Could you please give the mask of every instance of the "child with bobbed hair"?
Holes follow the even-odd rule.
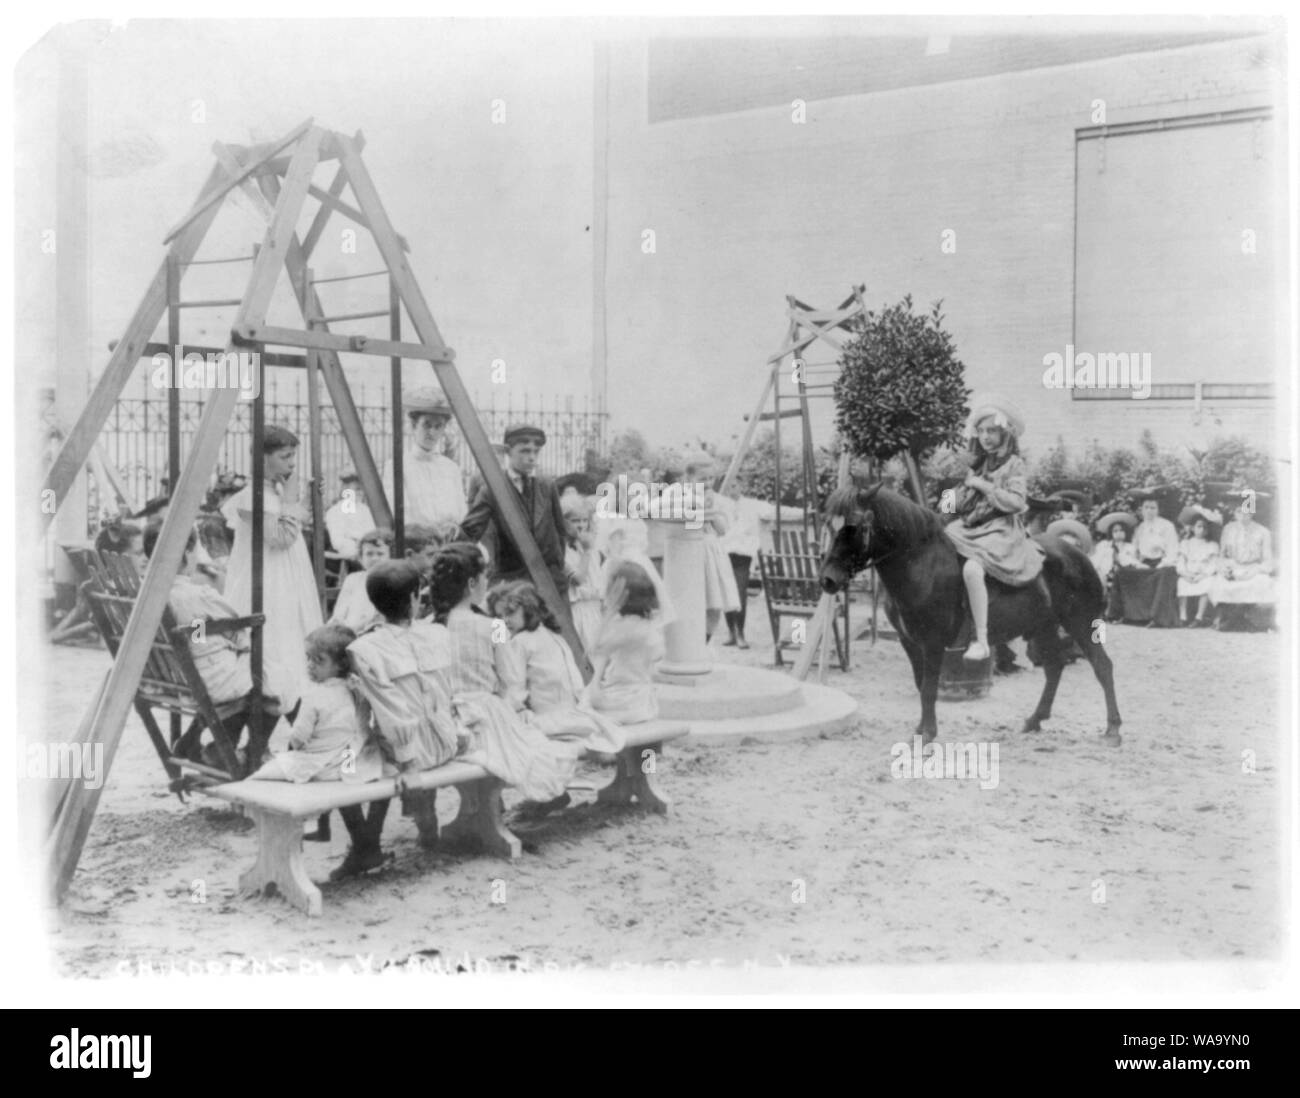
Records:
[[[366,782],[383,776],[382,755],[369,741],[359,719],[356,701],[347,681],[352,669],[347,647],[357,639],[353,630],[339,624],[327,624],[309,634],[304,643],[311,685],[305,693],[286,751],[277,754],[249,778],[295,782],[322,781]]]
[[[500,656],[500,669],[507,703],[552,739],[565,743],[576,757],[586,751],[605,756],[617,754],[627,742],[619,726],[583,701],[584,682],[568,643],[560,636],[558,625],[531,582],[517,581],[495,587],[488,595],[488,611],[503,623],[511,636]]]
[[[654,583],[640,564],[622,560],[610,573],[602,623],[596,640],[590,651],[595,670],[586,694],[593,709],[620,724],[640,723],[658,718],[658,702],[652,679],[654,665],[664,656],[664,638],[658,613],[660,608]]]
[[[479,764],[507,784],[519,790],[526,799],[549,809],[568,803],[565,787],[574,770],[573,754],[518,717],[504,699],[505,644],[499,626],[473,604],[484,595],[486,562],[477,545],[458,542],[443,549],[434,560],[431,589],[437,628],[446,630],[452,658],[447,674],[458,724],[473,737],[466,760]]]
[[[412,561],[380,561],[366,576],[366,594],[384,620],[358,637],[348,647],[358,690],[362,698],[362,720],[381,742],[386,755],[399,770],[398,783],[402,784],[401,775],[437,767],[455,757],[463,747],[453,715],[447,673],[451,660],[445,631],[416,618],[422,572]],[[377,812],[375,803],[362,850],[354,849],[338,872],[351,876],[382,864],[379,839],[388,802]],[[431,819],[435,791],[408,793],[404,800],[412,813]]]

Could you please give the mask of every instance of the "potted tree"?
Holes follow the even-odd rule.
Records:
[[[894,305],[863,314],[844,348],[834,389],[838,429],[855,456],[871,459],[882,466],[895,458],[902,461],[913,498],[923,506],[929,506],[921,465],[943,447],[957,448],[969,410],[963,363],[959,360],[951,334],[944,329],[940,302],[935,303],[929,313],[915,313],[910,294]],[[991,660],[972,663],[962,660],[963,642],[947,653],[940,681],[941,696],[951,699],[984,696],[991,682]]]

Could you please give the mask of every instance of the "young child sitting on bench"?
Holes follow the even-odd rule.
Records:
[[[430,622],[416,620],[421,580],[421,570],[409,560],[379,562],[367,575],[366,592],[385,621],[364,632],[348,648],[358,689],[363,699],[362,716],[367,726],[371,720],[386,753],[402,773],[414,773],[447,763],[468,746],[468,737],[461,737],[452,714],[446,671],[451,663],[446,631]],[[341,877],[357,875],[382,864],[380,840],[387,801],[372,803],[364,845],[349,852],[348,858],[336,873]],[[414,814],[416,801],[431,816],[436,790],[405,794],[404,803]]]
[[[367,782],[384,777],[385,765],[381,752],[369,739],[359,716],[357,701],[347,681],[351,668],[347,647],[357,638],[353,630],[335,623],[315,630],[306,637],[306,658],[311,685],[305,693],[286,750],[277,754],[250,776],[250,780]],[[364,850],[367,821],[364,806],[355,805],[339,808],[355,849],[359,842]],[[317,829],[303,837],[309,841],[330,841],[329,812],[320,816]]]
[[[560,634],[558,625],[531,582],[513,581],[494,588],[488,597],[489,611],[503,622],[511,637],[501,650],[500,671],[506,702],[549,737],[566,744],[576,757],[586,751],[605,756],[614,756],[627,744],[622,728],[581,700],[585,685],[569,645]]]

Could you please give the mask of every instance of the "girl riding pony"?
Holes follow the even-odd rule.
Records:
[[[1017,440],[1024,428],[1023,418],[1008,404],[992,398],[975,407],[967,426],[975,459],[957,500],[958,521],[950,522],[944,530],[964,560],[963,575],[974,623],[974,637],[963,658],[975,662],[989,657],[987,629],[988,596],[985,584],[986,575],[1015,588],[1033,583],[1042,572],[1043,552],[1026,533],[1020,515],[1027,510],[1027,472],[1024,460],[1019,456]]]

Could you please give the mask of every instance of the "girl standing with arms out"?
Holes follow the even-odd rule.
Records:
[[[619,724],[639,723],[658,717],[658,703],[652,679],[654,665],[664,656],[664,642],[655,585],[642,566],[631,562],[620,562],[611,573],[605,611],[597,639],[590,651],[595,669],[587,694],[592,708]]]
[[[1005,402],[991,399],[976,407],[968,424],[974,461],[956,506],[960,520],[948,523],[943,530],[964,560],[963,577],[973,617],[975,635],[963,658],[976,662],[989,657],[987,629],[988,598],[985,574],[1009,586],[1026,586],[1040,577],[1044,553],[1026,533],[1020,517],[1027,509],[1027,468],[1018,451],[1018,438],[1024,429],[1023,419]]]
[[[263,497],[263,545],[257,548],[263,560],[263,692],[278,697],[282,712],[291,714],[310,684],[305,651],[305,637],[323,624],[312,564],[301,530],[306,513],[298,501],[298,489],[295,474],[299,438],[285,428],[273,425],[265,429],[263,443],[265,486]],[[222,506],[222,513],[234,532],[234,542],[227,568],[225,598],[242,616],[252,612],[252,484],[241,489]]]

